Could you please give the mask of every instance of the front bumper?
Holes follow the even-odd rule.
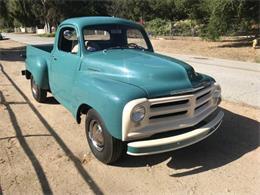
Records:
[[[215,116],[208,122],[204,125],[194,130],[178,135],[157,139],[148,140],[140,141],[136,141],[128,143],[128,145],[127,154],[136,156],[153,154],[165,152],[174,150],[182,148],[191,145],[200,141],[206,138],[210,135],[215,132],[220,125],[222,121],[224,114],[222,111],[219,111],[217,115]]]

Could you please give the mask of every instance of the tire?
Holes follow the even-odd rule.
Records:
[[[91,109],[87,114],[85,125],[86,135],[88,143],[92,152],[97,159],[105,164],[111,164],[119,160],[123,153],[124,149],[124,143],[121,141],[111,136],[107,130],[101,118],[97,112],[93,109]],[[94,135],[95,129],[99,132]],[[95,138],[95,135],[99,135],[97,136]],[[96,142],[94,141],[97,140]]]
[[[47,97],[47,90],[42,89],[36,84],[34,78],[33,80],[33,76],[31,76],[31,88],[32,94],[33,96],[36,101],[42,103],[46,101]]]

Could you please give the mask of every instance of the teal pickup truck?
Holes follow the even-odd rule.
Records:
[[[80,123],[82,115],[86,115],[85,126],[87,141],[95,157],[104,163],[109,164],[115,162],[125,153],[136,156],[160,153],[185,147],[202,140],[210,135],[220,126],[224,113],[218,109],[221,98],[221,89],[211,77],[195,72],[191,66],[182,61],[155,53],[151,43],[143,27],[136,23],[123,19],[111,17],[82,17],[69,19],[62,22],[57,30],[54,45],[27,46],[26,53],[26,70],[22,71],[26,78],[31,80],[31,88],[33,97],[39,102],[46,102],[47,92],[51,92],[56,99],[70,111],[78,123]]]

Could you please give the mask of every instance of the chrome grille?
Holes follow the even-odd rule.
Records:
[[[212,93],[214,88],[213,86],[209,86],[209,87],[201,89],[192,93],[193,94],[183,95],[178,95],[170,97],[165,98],[149,99],[150,105],[149,119],[150,123],[165,122],[165,120],[177,121],[180,120],[192,118],[197,116],[204,112],[211,107],[212,107]]]

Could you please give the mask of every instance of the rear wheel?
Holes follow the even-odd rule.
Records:
[[[85,125],[87,140],[92,152],[97,159],[106,164],[110,164],[118,160],[121,156],[123,154],[123,150],[124,146],[123,142],[111,136],[108,132],[101,118],[97,112],[95,110],[91,109],[88,113],[86,119]]]
[[[41,89],[36,83],[32,75],[31,77],[31,88],[32,94],[35,100],[41,103],[45,102],[47,97],[47,90]]]

